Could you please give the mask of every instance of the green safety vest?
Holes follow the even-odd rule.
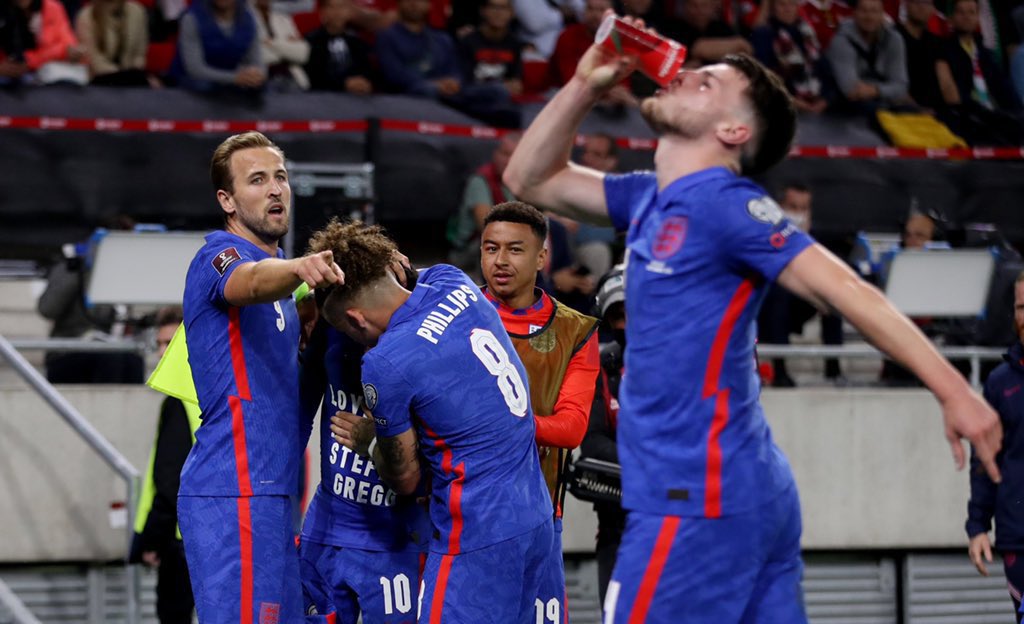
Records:
[[[136,511],[134,531],[140,535],[144,529],[155,498],[156,490],[154,479],[154,469],[156,452],[159,433],[159,428],[149,458],[148,466]],[[198,405],[188,401],[181,401],[186,411],[193,446],[195,442],[195,434],[201,423],[201,411]],[[176,524],[176,539],[181,540],[182,538],[180,531]]]

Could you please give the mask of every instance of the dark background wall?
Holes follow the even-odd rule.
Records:
[[[162,223],[171,228],[216,228],[221,221],[208,178],[209,157],[225,133],[167,133],[5,129],[0,129],[0,257],[45,257],[61,244],[83,239],[93,228],[122,213],[141,221]],[[1024,247],[1024,162],[817,159],[795,158],[777,167],[762,182],[772,190],[788,179],[803,182],[815,191],[815,229],[827,237],[844,237],[860,229],[896,231],[915,197],[922,208],[936,211],[955,224],[977,221],[994,222],[1017,247]],[[376,215],[406,245],[411,244],[429,254],[444,252],[444,222],[459,203],[465,178],[491,155],[494,140],[384,131],[375,139],[363,133],[269,133],[294,162],[358,163],[371,156],[376,164]],[[0,94],[0,116],[188,120],[404,119],[470,125],[475,121],[432,102],[395,97],[364,98],[331,94],[275,94],[262,100],[212,99],[172,90],[132,90],[49,87]],[[880,142],[864,125],[833,120],[802,119],[799,140],[801,144],[871,145]],[[614,135],[649,139],[652,135],[636,114],[612,116],[594,114],[585,121],[582,132],[607,132]],[[296,197],[296,210],[329,211],[337,196],[326,195],[316,199]],[[652,151],[623,151],[623,169],[651,167]],[[536,105],[524,109],[527,122],[540,107]]]

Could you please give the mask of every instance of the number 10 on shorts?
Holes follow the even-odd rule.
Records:
[[[392,615],[397,611],[403,614],[408,613],[411,609],[411,591],[409,578],[403,573],[397,575],[392,579],[385,577],[380,577],[380,584],[383,590],[384,612],[387,615]]]

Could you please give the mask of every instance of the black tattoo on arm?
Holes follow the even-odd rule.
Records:
[[[411,435],[402,434],[392,437],[380,437],[372,458],[379,475],[385,482],[399,493],[407,493],[410,489],[415,487],[419,479],[419,443],[417,437],[410,431]]]

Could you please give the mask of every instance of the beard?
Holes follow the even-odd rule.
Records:
[[[238,211],[238,215],[243,225],[261,239],[269,243],[276,243],[288,233],[289,229],[289,224],[287,219],[277,222],[272,222],[269,213],[264,211],[257,217],[248,214],[242,211]],[[285,209],[284,215],[288,217],[288,209]]]
[[[643,99],[641,103],[640,108],[641,115],[650,128],[659,136],[665,134],[669,133],[670,129],[661,118],[658,102],[654,96]]]
[[[644,99],[641,103],[640,108],[641,116],[656,135],[660,136],[673,135],[689,139],[697,138],[700,134],[698,120],[691,116],[676,120],[669,120],[665,110],[666,104],[655,96]]]

